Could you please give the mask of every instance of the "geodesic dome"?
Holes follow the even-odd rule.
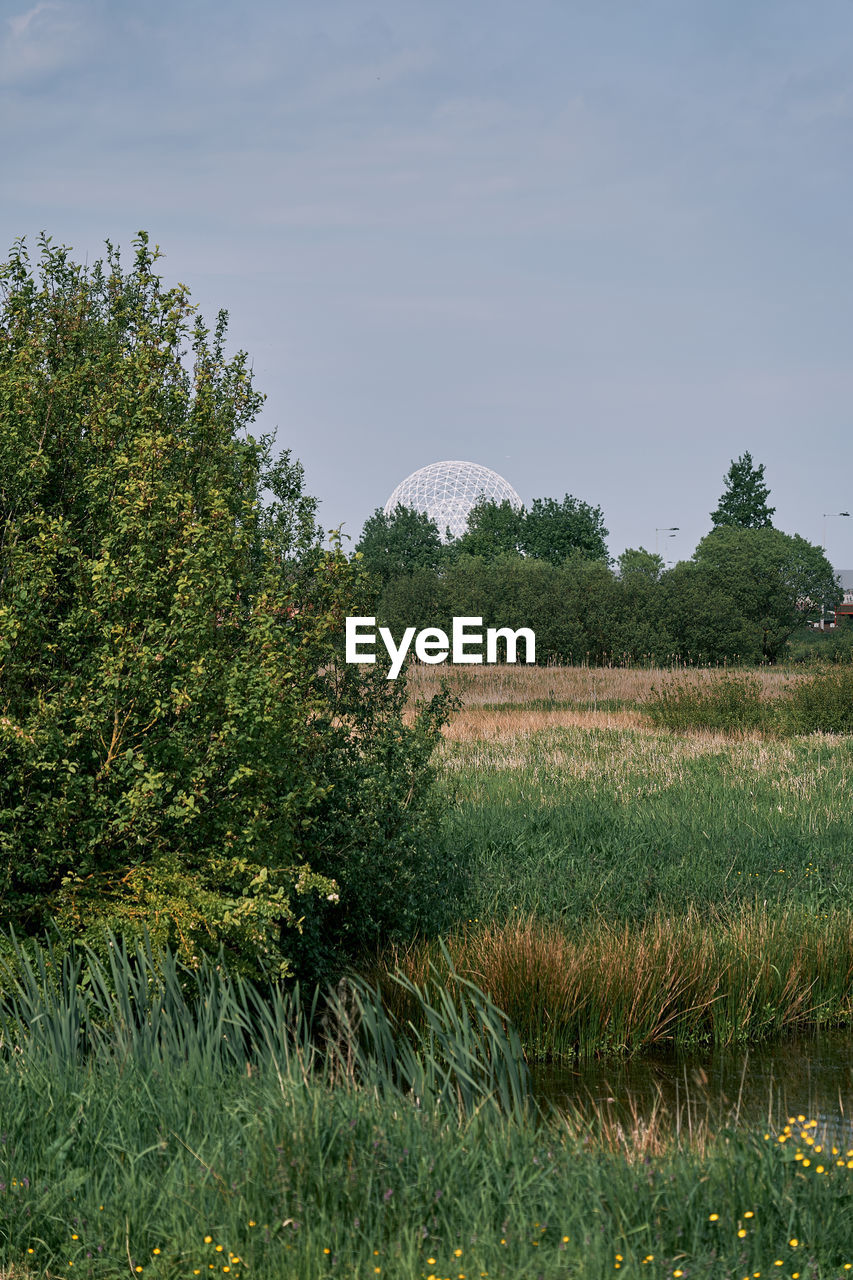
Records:
[[[495,472],[481,465],[462,461],[442,461],[425,466],[411,474],[396,487],[383,507],[385,515],[390,516],[398,504],[428,515],[436,524],[443,540],[449,527],[452,538],[458,538],[466,531],[468,513],[478,499],[485,498],[496,503],[508,500],[516,509],[522,505],[519,496],[509,483]]]

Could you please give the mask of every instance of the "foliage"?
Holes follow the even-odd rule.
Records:
[[[396,638],[400,638],[407,627],[414,626],[418,630],[430,627],[444,627],[449,632],[451,615],[448,611],[445,577],[428,569],[420,568],[389,579],[380,594],[376,606],[376,613],[381,625],[389,626]]]
[[[711,515],[714,528],[729,526],[740,528],[762,528],[771,527],[775,509],[766,505],[770,490],[764,483],[764,464],[754,466],[750,452],[746,452],[733,462],[725,478],[725,488],[717,508]]]
[[[821,549],[797,535],[787,535],[776,529],[721,526],[705,537],[698,545],[693,557],[699,590],[729,601],[724,620],[727,636],[726,644],[706,653],[712,659],[732,656],[730,636],[737,636],[738,652],[743,659],[778,660],[788,639],[804,622],[819,615],[821,606],[833,606],[842,597],[833,570]]]
[[[437,570],[442,563],[444,555],[439,529],[429,516],[398,504],[391,516],[386,514],[382,508],[377,508],[365,523],[360,540],[355,549],[361,556],[366,569],[380,578],[383,584],[400,575],[423,569]]]
[[[853,624],[844,622],[837,626],[821,630],[817,628],[802,628],[792,636],[788,643],[787,656],[791,661],[798,663],[833,663],[853,661]]]
[[[380,664],[373,666],[335,665],[326,715],[316,719],[316,727],[326,745],[325,757],[314,765],[319,797],[315,821],[305,834],[305,854],[313,870],[337,884],[342,905],[325,895],[303,922],[300,936],[291,945],[298,973],[310,978],[331,976],[342,958],[354,959],[389,938],[406,940],[423,931],[434,933],[446,925],[448,909],[467,890],[467,860],[448,854],[436,837],[440,823],[439,799],[434,787],[433,750],[455,701],[445,689],[417,710],[408,727],[402,722],[408,694],[404,677],[389,682]]]
[[[269,438],[246,434],[263,400],[253,389],[246,356],[225,357],[226,315],[220,313],[213,335],[202,325],[183,285],[165,291],[155,271],[157,255],[140,232],[133,269],[124,273],[116,250],[87,270],[43,237],[38,273],[19,242],[4,269],[0,356],[0,880],[3,921],[36,933],[52,917],[66,930],[97,938],[104,923],[131,934],[145,924],[188,957],[222,945],[248,969],[287,970],[301,918],[354,890],[311,868],[311,853],[342,864],[343,848],[375,847],[374,827],[387,829],[386,865],[393,866],[396,839],[413,860],[429,776],[424,734],[404,729],[392,692],[335,680],[345,615],[364,606],[364,574],[335,547],[324,552],[299,467],[286,454],[271,464]],[[329,925],[330,942],[358,932],[345,900]],[[358,772],[386,780],[355,801],[346,784]]]
[[[663,557],[656,553],[652,553],[641,547],[639,548],[627,548],[618,558],[619,575],[623,581],[633,577],[641,577],[654,582],[658,581],[664,569],[664,562]]]
[[[761,683],[757,677],[743,674],[726,673],[722,676],[700,684],[693,680],[672,680],[655,690],[655,695],[644,707],[653,723],[671,729],[703,729],[727,732],[738,732],[769,728],[775,721],[772,708],[761,696]]]
[[[789,732],[798,733],[820,732],[838,734],[853,734],[853,663],[848,662],[823,669],[798,682],[783,707],[784,723]]]
[[[453,552],[477,556],[488,562],[502,556],[519,554],[524,537],[526,522],[524,509],[517,509],[506,499],[499,503],[481,497],[468,512],[466,532],[453,544]]]
[[[535,499],[525,515],[522,549],[526,555],[558,565],[574,557],[579,552],[589,559],[609,562],[606,540],[609,531],[604,527],[602,508],[594,507],[567,494],[561,503],[552,498]]]

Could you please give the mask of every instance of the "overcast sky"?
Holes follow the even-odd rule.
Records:
[[[165,279],[186,282],[207,316],[229,309],[232,342],[252,355],[257,385],[268,397],[259,425],[302,461],[324,525],[354,534],[405,475],[430,461],[461,458],[493,467],[527,500],[568,493],[603,508],[612,555],[637,544],[654,550],[657,526],[680,526],[677,538],[659,540],[667,559],[687,558],[706,531],[731,459],[748,450],[765,465],[778,527],[821,543],[824,514],[853,509],[853,10],[849,0],[488,0],[267,0],[247,6],[213,0],[125,3],[114,0],[51,0],[30,6],[1,0],[0,119],[3,163],[0,250],[44,230],[92,262],[107,238],[127,248],[141,227],[165,250]],[[827,553],[837,568],[853,568],[853,517],[826,520]]]

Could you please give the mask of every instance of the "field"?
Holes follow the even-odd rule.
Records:
[[[258,1278],[444,1280],[641,1276],[664,1280],[782,1276],[790,1280],[835,1280],[853,1271],[853,1148],[824,1142],[805,1113],[755,1131],[723,1113],[682,1124],[663,1112],[626,1127],[596,1113],[539,1114],[532,1103],[516,1032],[529,1060],[631,1053],[660,1042],[727,1043],[781,1037],[792,1027],[844,1025],[853,1015],[853,899],[850,736],[664,730],[649,715],[661,672],[517,669],[467,674],[458,683],[463,706],[446,728],[437,758],[444,815],[435,836],[456,867],[459,890],[444,948],[433,938],[369,959],[363,974],[383,988],[385,1007],[364,986],[342,989],[318,1051],[299,1005],[255,1006],[250,989],[213,972],[161,982],[146,958],[116,966],[126,994],[111,1005],[96,970],[35,969],[0,1010],[4,1068],[0,1075],[0,1256],[9,1280],[49,1275]],[[759,675],[761,700],[782,704],[803,677],[773,670]],[[415,670],[412,698],[429,696],[436,672]],[[727,675],[703,672],[680,677],[703,687]]]
[[[709,690],[732,678],[729,672],[506,668],[457,676],[462,707],[446,730],[439,762],[446,801],[442,841],[466,888],[449,949],[459,967],[476,978],[519,1027],[529,1057],[568,1057],[639,1049],[659,1041],[728,1043],[777,1035],[793,1027],[849,1022],[853,1008],[853,829],[850,822],[853,766],[849,735],[778,736],[754,730],[671,732],[651,722],[649,705],[666,685]],[[776,668],[754,677],[760,700],[780,704],[805,677]],[[415,976],[435,949],[426,943],[392,959]],[[414,699],[427,697],[436,684],[434,672],[420,667],[412,680]]]

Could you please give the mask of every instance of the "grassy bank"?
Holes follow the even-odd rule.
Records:
[[[421,1053],[431,1084],[417,1100],[392,1068],[395,1050],[376,1052],[379,1042],[339,1040],[340,1055],[316,1052],[305,1032],[305,1006],[288,997],[273,1005],[211,969],[192,974],[136,955],[111,966],[35,967],[18,987],[7,979],[2,1005],[3,1050],[0,1066],[0,1263],[16,1275],[111,1277],[130,1275],[162,1280],[208,1275],[304,1280],[380,1276],[387,1280],[610,1276],[617,1270],[644,1277],[843,1276],[851,1263],[849,1221],[853,1149],[823,1153],[804,1121],[779,1134],[701,1129],[676,1139],[668,1126],[627,1137],[593,1118],[541,1116],[488,1102],[488,1087],[477,1100],[441,1095],[447,1056],[425,1040]],[[460,1088],[478,1060],[485,1082],[501,1033],[476,1041],[455,1027],[445,1045],[462,1048],[454,1079]],[[430,1005],[437,1027],[451,1027],[438,999]]]

